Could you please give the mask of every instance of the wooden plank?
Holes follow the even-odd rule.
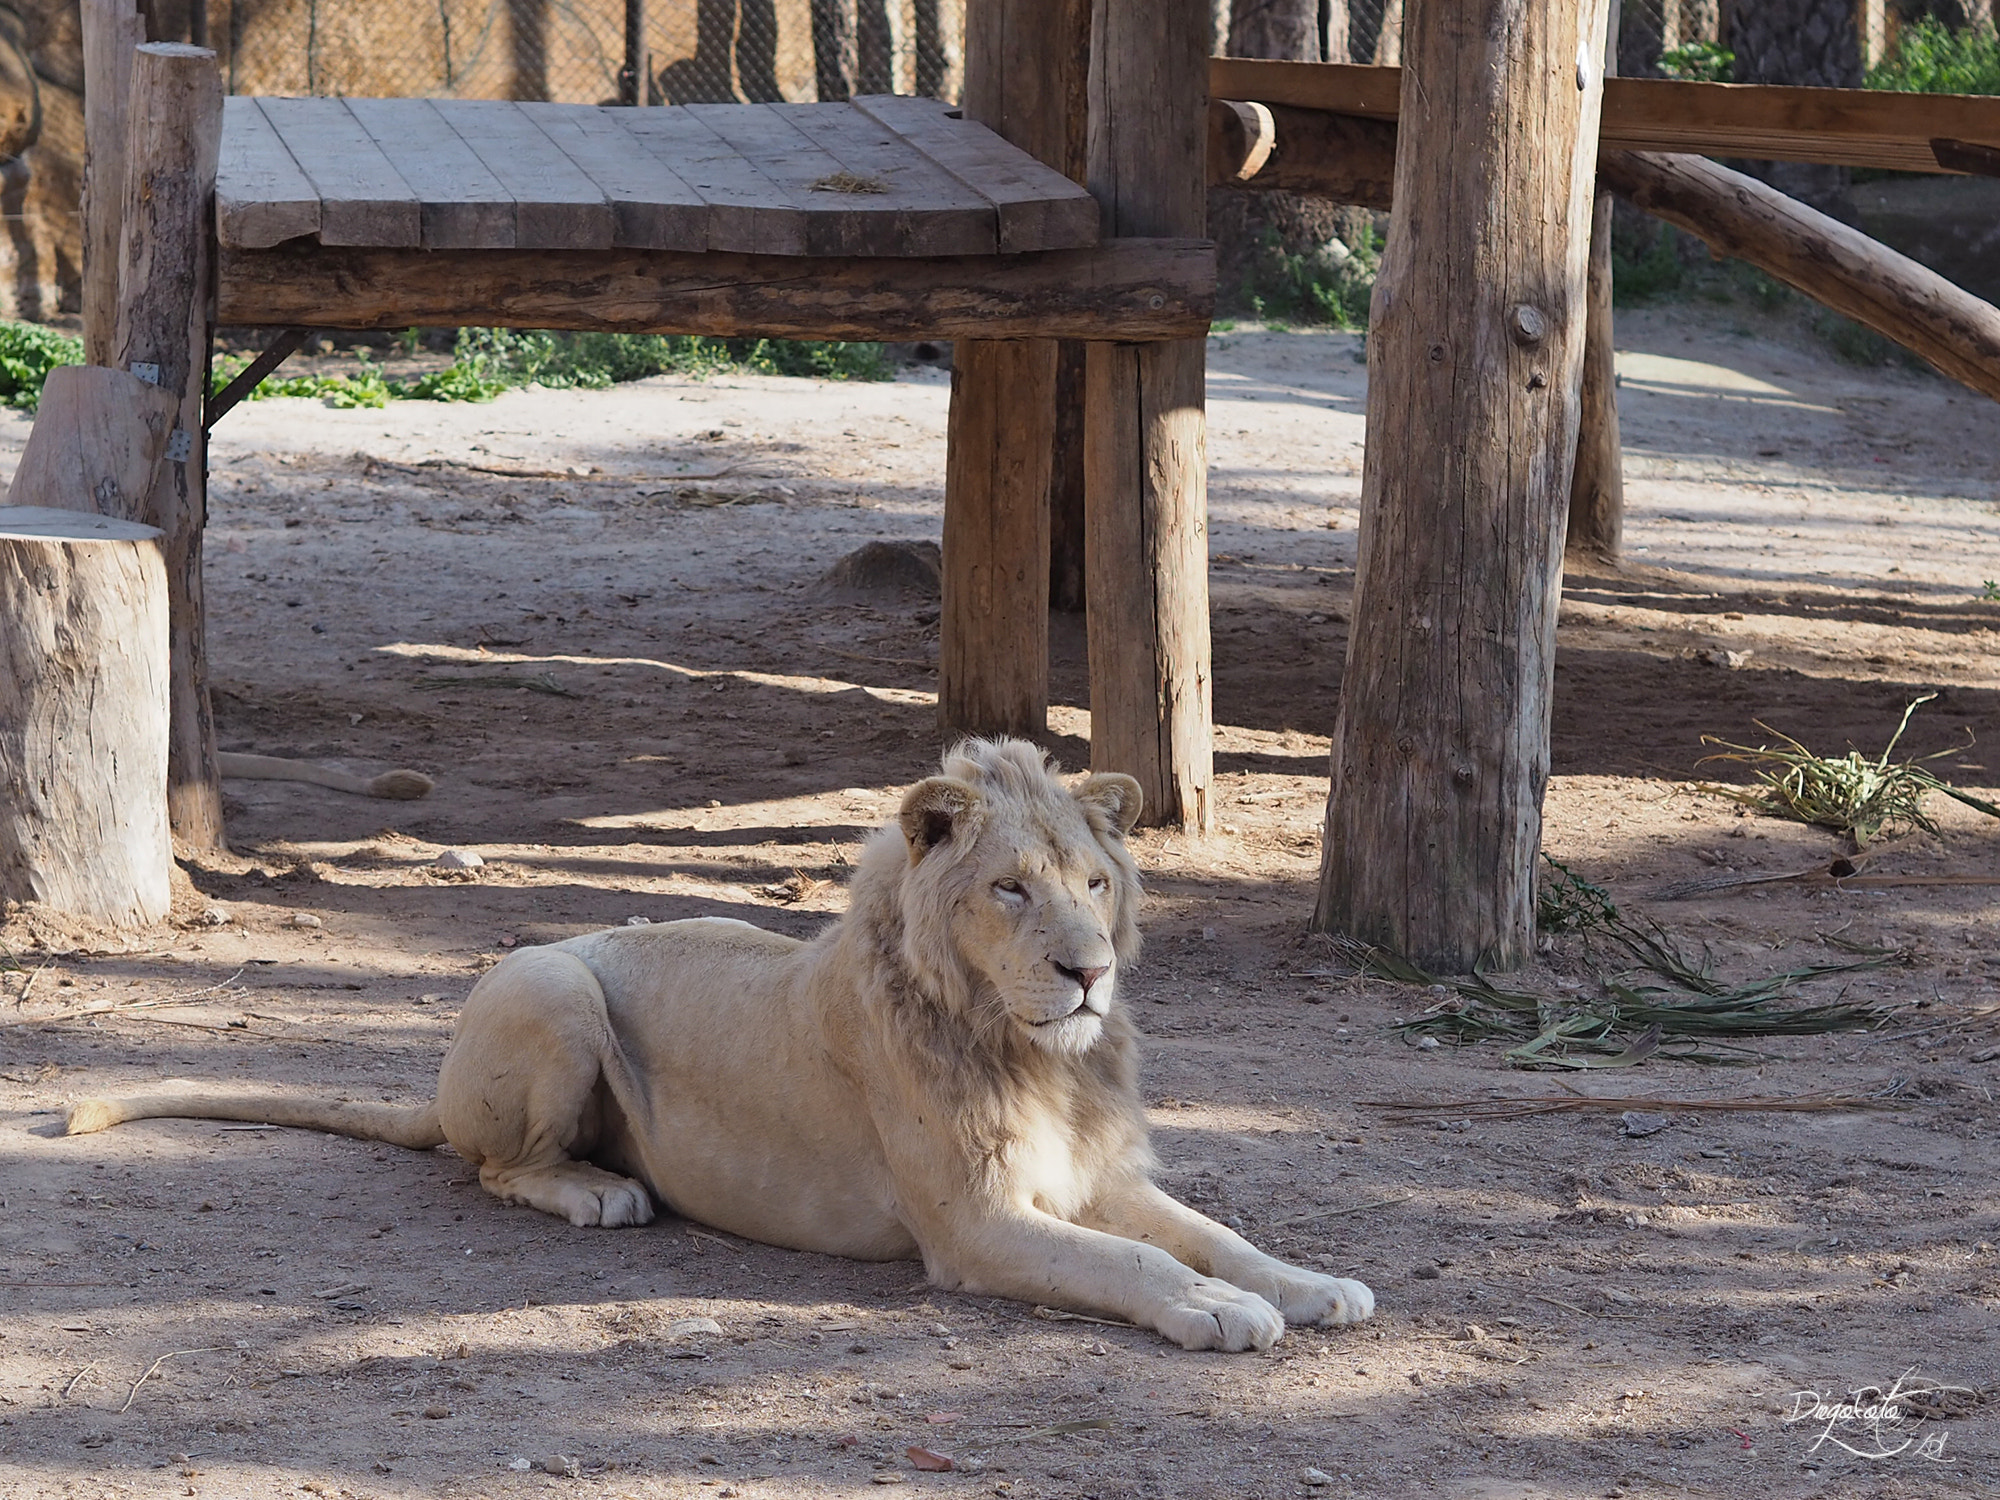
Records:
[[[306,241],[261,252],[224,248],[217,283],[217,321],[229,325],[370,328],[476,325],[737,336],[868,339],[1049,338],[1151,339],[1199,337],[1206,330],[1214,299],[1214,249],[1208,240],[1109,240],[1092,249],[990,257],[826,258],[804,265],[797,257],[624,251],[581,252],[498,250],[451,258],[413,249],[326,248]]]
[[[999,248],[1003,253],[1086,246],[1098,242],[1100,213],[1096,202],[1084,188],[1054,169],[1011,147],[981,125],[957,117],[941,102],[906,96],[865,96],[854,101],[854,107],[887,127],[945,171],[993,204],[998,217]]]
[[[266,248],[294,238],[318,234],[321,223],[321,198],[253,97],[234,96],[225,99],[216,191],[217,234],[223,243],[251,249]]]
[[[259,98],[257,104],[319,196],[321,203],[320,243],[328,245],[416,246],[422,243],[421,202],[341,98]]]
[[[701,193],[633,137],[613,116],[631,113],[625,109],[527,102],[520,107],[585,176],[595,184],[611,205],[614,221],[613,244],[620,247],[697,251],[707,248],[709,207]]]
[[[1883,91],[1686,82],[1660,79],[1606,79],[1600,144],[1608,148],[1804,161],[1931,173],[1944,172],[1929,144],[1937,138],[2000,145],[2000,97],[1912,94]],[[1400,70],[1380,67],[1217,58],[1208,66],[1212,96],[1320,109],[1377,120],[1395,120],[1399,108]]]
[[[447,100],[434,103],[439,114],[494,175],[514,200],[516,247],[578,250],[611,248],[614,238],[614,214],[602,190],[551,140],[519,104],[502,100]]]
[[[700,119],[694,106],[610,110],[609,117],[695,190],[709,204],[707,249],[773,255],[805,255],[808,248],[807,211]]]
[[[877,211],[871,194],[828,191],[814,185],[840,182],[844,169],[838,158],[823,150],[775,106],[691,105],[684,107],[772,183],[779,200],[805,210],[805,252],[811,255],[861,255],[894,256],[906,253],[906,226],[897,210]]]
[[[103,366],[111,361],[119,292],[119,252],[125,184],[125,154],[128,134],[127,113],[133,52],[146,39],[145,22],[133,0],[81,0],[80,15],[84,84],[84,178],[82,196],[82,270],[81,307],[86,360]]]
[[[430,100],[395,98],[349,98],[347,107],[420,201],[422,245],[426,248],[491,249],[516,245],[516,205],[512,195],[443,118]]]
[[[894,218],[896,255],[993,254],[998,248],[998,215],[995,205],[871,115],[845,102],[769,106],[840,164],[839,185],[872,184],[873,192],[843,193],[827,186],[813,185],[808,203],[845,206],[850,199],[873,215]],[[990,147],[997,153],[1016,154],[989,134]]]

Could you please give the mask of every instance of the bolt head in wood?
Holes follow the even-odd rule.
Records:
[[[1510,309],[1508,316],[1508,330],[1514,341],[1523,347],[1533,347],[1543,342],[1547,335],[1547,321],[1537,308],[1527,304],[1518,304]]]

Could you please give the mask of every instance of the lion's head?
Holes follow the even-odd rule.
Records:
[[[946,753],[940,775],[917,784],[904,798],[897,824],[870,853],[883,881],[876,889],[898,907],[899,957],[921,988],[986,1034],[1004,1030],[1048,1053],[1083,1054],[1099,1040],[1116,999],[1120,971],[1137,957],[1140,877],[1123,840],[1142,807],[1139,785],[1129,776],[1100,773],[1066,785],[1037,746],[1017,740],[971,740]]]

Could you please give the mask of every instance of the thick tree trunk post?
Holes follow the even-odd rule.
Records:
[[[131,0],[82,0],[85,133],[82,305],[86,358],[91,364],[108,365],[113,361],[119,278],[119,250],[126,176],[127,112],[134,50],[145,41],[144,19]]]
[[[129,519],[146,513],[171,435],[179,420],[179,402],[170,394],[123,371],[84,364],[51,370],[45,380],[35,418],[11,483],[6,504],[70,509]]]
[[[955,350],[947,465],[939,706],[940,726],[947,731],[1038,735],[1047,723],[1051,476],[1056,452],[1058,349],[1052,340],[960,342]],[[1039,159],[1065,170],[1080,153],[1088,0],[989,0],[967,12],[965,113]]]
[[[1084,456],[1086,344],[1072,339],[1059,342],[1055,392],[1055,425],[1049,491],[1049,603],[1052,610],[1075,614],[1086,609],[1086,489]]]
[[[1148,822],[1206,831],[1211,824],[1212,736],[1206,499],[1205,342],[1191,339],[1151,344],[1091,344],[1086,355],[1087,580],[1093,768],[1132,774],[1142,786]],[[1092,38],[1090,180],[1111,235],[1200,234],[1205,215],[1207,20],[1202,0],[1097,0]]]
[[[166,808],[168,688],[167,579],[156,529],[64,508],[0,507],[0,899],[42,903],[61,912],[116,926],[142,925],[162,919],[169,910],[172,853]]]
[[[223,848],[225,835],[207,676],[201,566],[206,484],[202,407],[208,375],[208,294],[212,210],[223,93],[213,52],[181,44],[159,43],[139,47],[134,64],[114,363],[179,398],[179,425],[142,520],[162,530],[171,601],[172,697],[168,803],[175,838],[194,848]]]
[[[1615,200],[1607,190],[1596,195],[1592,212],[1587,291],[1587,310],[1577,458],[1572,484],[1565,550],[1579,557],[1615,564],[1622,551],[1623,494],[1621,444],[1616,392],[1611,241]],[[1618,72],[1618,37],[1621,20],[1621,0],[1610,0],[1607,24],[1606,75]]]
[[[1616,396],[1612,270],[1610,251],[1614,196],[1608,192],[1596,194],[1591,223],[1584,358],[1580,399],[1578,448],[1572,483],[1565,550],[1580,559],[1616,564],[1622,553],[1623,493],[1621,437]]]
[[[1443,972],[1519,967],[1534,954],[1534,888],[1545,782],[1564,513],[1575,457],[1591,209],[1607,0],[1408,0],[1394,214],[1374,302],[1357,594],[1338,722],[1316,926],[1383,946]]]

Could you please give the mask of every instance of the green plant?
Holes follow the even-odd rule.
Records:
[[[1982,602],[1991,602],[2000,603],[2000,581],[1992,580],[1983,580],[1981,596]]]
[[[1712,42],[1695,40],[1662,51],[1659,62],[1660,69],[1667,77],[1684,81],[1711,82],[1726,82],[1732,77],[1735,56],[1733,52]]]
[[[1688,280],[1688,270],[1678,254],[1674,235],[1663,227],[1635,252],[1613,245],[1613,298],[1616,305],[1642,304],[1681,290]]]
[[[1276,228],[1268,228],[1250,260],[1236,294],[1236,303],[1275,330],[1294,324],[1361,330],[1368,326],[1369,307],[1379,266],[1380,248],[1372,229],[1358,248],[1337,241],[1308,253],[1289,253],[1283,249]]]
[[[0,320],[0,403],[32,413],[37,409],[43,384],[52,368],[83,363],[84,356],[82,341],[33,323]]]
[[[1954,30],[1933,17],[1925,17],[1902,29],[1893,52],[1866,75],[1867,88],[1916,93],[2000,94],[2000,36],[1990,24]]]

